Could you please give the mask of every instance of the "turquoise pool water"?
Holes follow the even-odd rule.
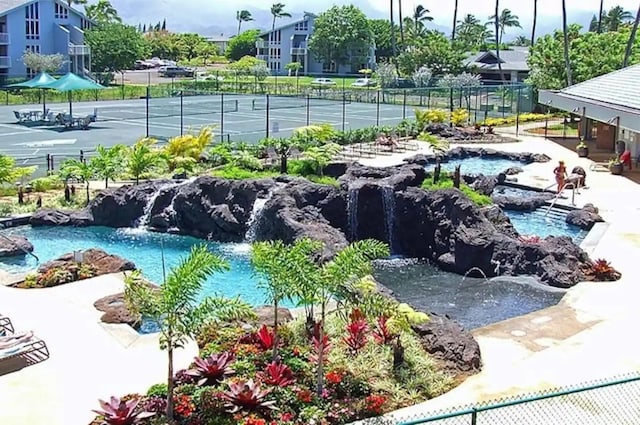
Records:
[[[576,226],[566,223],[565,219],[567,211],[557,208],[553,208],[547,213],[548,207],[544,206],[532,211],[516,211],[506,210],[504,211],[517,231],[522,235],[535,235],[543,238],[549,236],[568,236],[572,238],[575,243],[579,244],[588,233]]]
[[[461,165],[461,174],[474,175],[480,174],[487,175],[496,175],[512,167],[523,167],[525,164],[519,161],[488,157],[468,157],[470,158],[458,159],[451,159],[447,162],[443,162],[441,165],[442,169],[448,171],[453,172],[456,166]],[[436,164],[430,164],[425,168],[432,171]]]
[[[161,243],[163,245],[166,268],[168,270],[179,263],[180,259],[187,255],[192,246],[205,242],[196,238],[150,232],[140,229],[115,229],[103,227],[87,227],[83,228],[63,227],[53,227],[33,228],[26,226],[9,229],[5,233],[20,234],[28,238],[34,246],[34,252],[42,263],[55,258],[65,253],[92,248],[98,248],[133,261],[148,279],[156,283],[163,283]],[[215,274],[207,281],[202,297],[216,293],[228,296],[239,296],[251,305],[263,305],[266,298],[264,292],[256,287],[256,282],[249,260],[249,244],[214,243],[206,242],[210,249],[225,258],[231,267],[230,271]],[[2,259],[0,267],[9,271],[23,271],[36,269],[37,265],[33,256],[16,259]]]

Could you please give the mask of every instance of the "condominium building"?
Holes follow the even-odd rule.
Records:
[[[335,73],[340,74],[356,74],[360,69],[367,68],[373,69],[375,65],[375,45],[370,47],[366,63],[350,65],[338,65],[334,63],[320,63],[308,49],[308,43],[313,33],[316,15],[306,12],[302,19],[277,27],[272,30],[261,33],[256,44],[257,50],[257,58],[265,61],[273,74],[281,74],[286,73],[285,68],[287,64],[294,62],[300,63],[302,67],[299,72],[305,74]]]
[[[53,0],[0,0],[0,79],[9,76],[29,76],[35,73],[24,65],[22,57],[26,50],[42,54],[62,54],[66,60],[60,72],[72,72],[82,75],[90,73],[91,67],[91,50],[84,42],[84,30],[89,28],[92,24],[83,13],[68,6],[67,1]]]

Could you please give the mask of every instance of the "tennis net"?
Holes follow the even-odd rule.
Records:
[[[350,96],[345,96],[338,99],[306,96],[302,97],[295,97],[269,97],[268,102],[266,98],[252,99],[252,110],[280,109],[293,108],[300,108],[326,106],[335,106],[344,102],[348,104],[352,102]]]

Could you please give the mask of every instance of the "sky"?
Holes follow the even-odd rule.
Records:
[[[246,9],[253,12],[257,22],[247,24],[246,29],[259,24],[263,27],[270,26],[269,7],[276,0],[268,1],[227,0],[218,2],[207,0],[110,0],[127,23],[156,22],[166,17],[170,30],[172,26],[178,31],[212,31],[217,27],[229,33],[237,25],[235,21],[235,10]],[[359,7],[370,17],[384,17],[388,15],[389,0],[305,0],[278,0],[286,5],[286,10],[298,17],[305,11],[320,13],[333,5],[354,4]],[[451,27],[453,16],[453,0],[403,0],[403,15],[408,15],[416,4],[420,4],[429,9],[435,25],[439,29]],[[561,26],[561,0],[538,0],[538,16],[539,28],[550,31]],[[500,9],[508,8],[519,17],[523,30],[509,30],[513,34],[520,33],[524,34],[530,31],[533,8],[533,0],[500,0]],[[592,15],[597,13],[600,0],[567,0],[569,22],[588,23]],[[459,19],[469,13],[485,19],[493,14],[495,4],[493,0],[459,0]],[[638,0],[605,0],[605,10],[619,4],[635,15],[638,7]],[[287,22],[281,19],[280,23]]]

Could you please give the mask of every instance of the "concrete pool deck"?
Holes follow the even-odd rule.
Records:
[[[577,158],[576,154],[541,138],[524,136],[522,142],[490,146],[500,150],[543,152],[552,157],[555,162],[528,165],[518,178],[520,183],[545,187],[553,183],[553,170],[556,159],[565,159],[569,168],[580,164],[587,170],[589,187],[576,196],[576,204],[594,203],[610,224],[603,236],[593,247],[592,258],[606,257],[624,275],[620,281],[611,283],[582,283],[571,289],[557,306],[482,328],[474,332],[482,351],[484,366],[482,371],[442,397],[396,412],[398,419],[422,417],[433,411],[530,391],[582,382],[640,370],[639,344],[634,332],[640,316],[637,306],[640,290],[634,283],[637,260],[640,256],[640,186],[618,175],[589,172],[589,161]],[[166,353],[159,350],[156,335],[138,336],[125,331],[121,325],[107,326],[99,323],[100,313],[92,307],[96,299],[122,290],[123,284],[119,276],[103,276],[98,278],[52,288],[24,290],[0,286],[0,313],[10,317],[17,330],[32,330],[48,344],[52,356],[46,361],[0,377],[0,424],[59,425],[87,424],[94,417],[90,410],[98,407],[97,399],[145,391],[151,384],[164,381],[166,372]],[[176,354],[175,370],[187,366],[197,351],[195,344]],[[392,165],[390,156],[373,165]]]

